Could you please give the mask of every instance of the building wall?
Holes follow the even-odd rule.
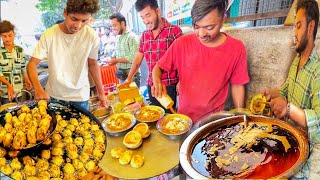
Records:
[[[135,2],[135,0],[125,0],[127,1],[123,2],[119,10],[120,13],[124,16],[125,16],[127,22],[127,26],[131,31],[133,27],[132,13],[131,15],[130,11],[132,8]]]
[[[262,92],[264,88],[278,87],[284,82],[287,76],[289,68],[296,53],[293,44],[293,40],[294,30],[292,26],[277,26],[273,27],[253,28],[245,29],[241,29],[227,30],[226,32],[232,36],[240,40],[245,44],[247,51],[247,56],[248,66],[250,78],[250,82],[247,86],[247,97],[246,99],[250,100],[254,95]],[[316,39],[316,43],[317,49],[320,42],[320,36],[318,33],[318,38]]]

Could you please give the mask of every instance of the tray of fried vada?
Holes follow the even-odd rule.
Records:
[[[43,100],[38,101],[27,101],[26,103],[12,106],[4,110],[0,113],[0,147],[1,147],[9,151],[19,151],[19,153],[26,151],[31,151],[35,148],[39,146],[49,138],[53,133],[56,127],[57,121],[53,111],[48,109],[47,105],[47,101]]]
[[[49,138],[31,152],[19,154],[15,156],[9,155],[10,152],[3,148],[0,148],[0,171],[4,174],[14,179],[48,179],[52,178],[65,179],[81,179],[96,168],[104,154],[106,146],[106,137],[100,122],[89,112],[79,107],[68,103],[57,101],[47,101],[47,107],[49,111],[52,111],[57,123],[55,130]],[[37,101],[23,103],[29,107],[30,103],[37,103]]]

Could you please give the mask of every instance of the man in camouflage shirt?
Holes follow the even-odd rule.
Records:
[[[27,90],[31,90],[31,84],[29,79],[25,71],[26,63],[24,55],[23,48],[14,44],[15,32],[14,33],[15,26],[8,21],[5,20],[0,23],[0,32],[1,38],[3,43],[1,44],[0,51],[0,79],[4,80],[1,82],[2,98],[1,103],[4,104],[10,102],[14,97],[14,93],[20,92],[24,87],[24,83]]]

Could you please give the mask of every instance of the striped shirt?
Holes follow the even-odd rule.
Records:
[[[288,76],[285,82],[280,89],[280,95],[285,98],[291,103],[305,110],[308,131],[308,135],[310,146],[310,154],[312,154],[313,146],[320,143],[320,55],[316,52],[316,48],[314,48],[306,64],[297,72],[298,67],[300,59],[300,55],[296,56],[289,70]],[[296,176],[299,177],[308,177],[310,170],[310,165],[312,160],[313,159],[309,158],[306,164]]]
[[[26,71],[25,69],[26,67],[26,63],[23,48],[15,45],[12,52],[7,51],[7,49],[3,46],[5,45],[1,45],[0,50],[0,76],[4,76],[7,81],[13,86],[15,92],[19,92],[24,86],[23,87],[24,76],[23,76]],[[8,98],[7,91],[7,85],[0,82],[1,88],[3,92],[3,93],[2,97],[7,98]]]
[[[144,54],[145,59],[148,66],[149,74],[148,79],[148,83],[151,87],[153,85],[152,80],[152,71],[157,62],[164,54],[174,41],[176,39],[182,35],[182,33],[181,29],[177,26],[170,24],[166,19],[162,18],[164,22],[160,28],[160,32],[159,33],[155,38],[152,31],[148,30],[144,31],[141,37],[140,42],[139,52]],[[169,71],[171,72],[163,71],[161,79],[163,84],[167,86],[176,84],[178,81],[177,71],[173,71]]]
[[[138,50],[139,46],[139,39],[137,35],[132,32],[128,31],[118,37],[115,48],[116,58],[125,58],[131,63],[117,63],[118,70],[119,69],[130,69],[132,65],[133,60],[135,55]]]

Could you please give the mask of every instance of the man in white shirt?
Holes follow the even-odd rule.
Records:
[[[27,67],[27,71],[35,91],[35,99],[50,99],[50,98],[69,102],[87,109],[89,108],[88,101],[90,94],[90,88],[88,76],[89,72],[95,82],[101,106],[106,105],[99,67],[97,61],[98,55],[99,39],[93,28],[89,27],[88,24],[93,16],[99,9],[98,1],[74,0],[68,0],[66,8],[64,10],[64,20],[62,23],[54,25],[45,31],[42,35]],[[49,76],[45,91],[42,87],[39,81],[37,73],[37,67],[41,60],[45,58],[47,56]]]

